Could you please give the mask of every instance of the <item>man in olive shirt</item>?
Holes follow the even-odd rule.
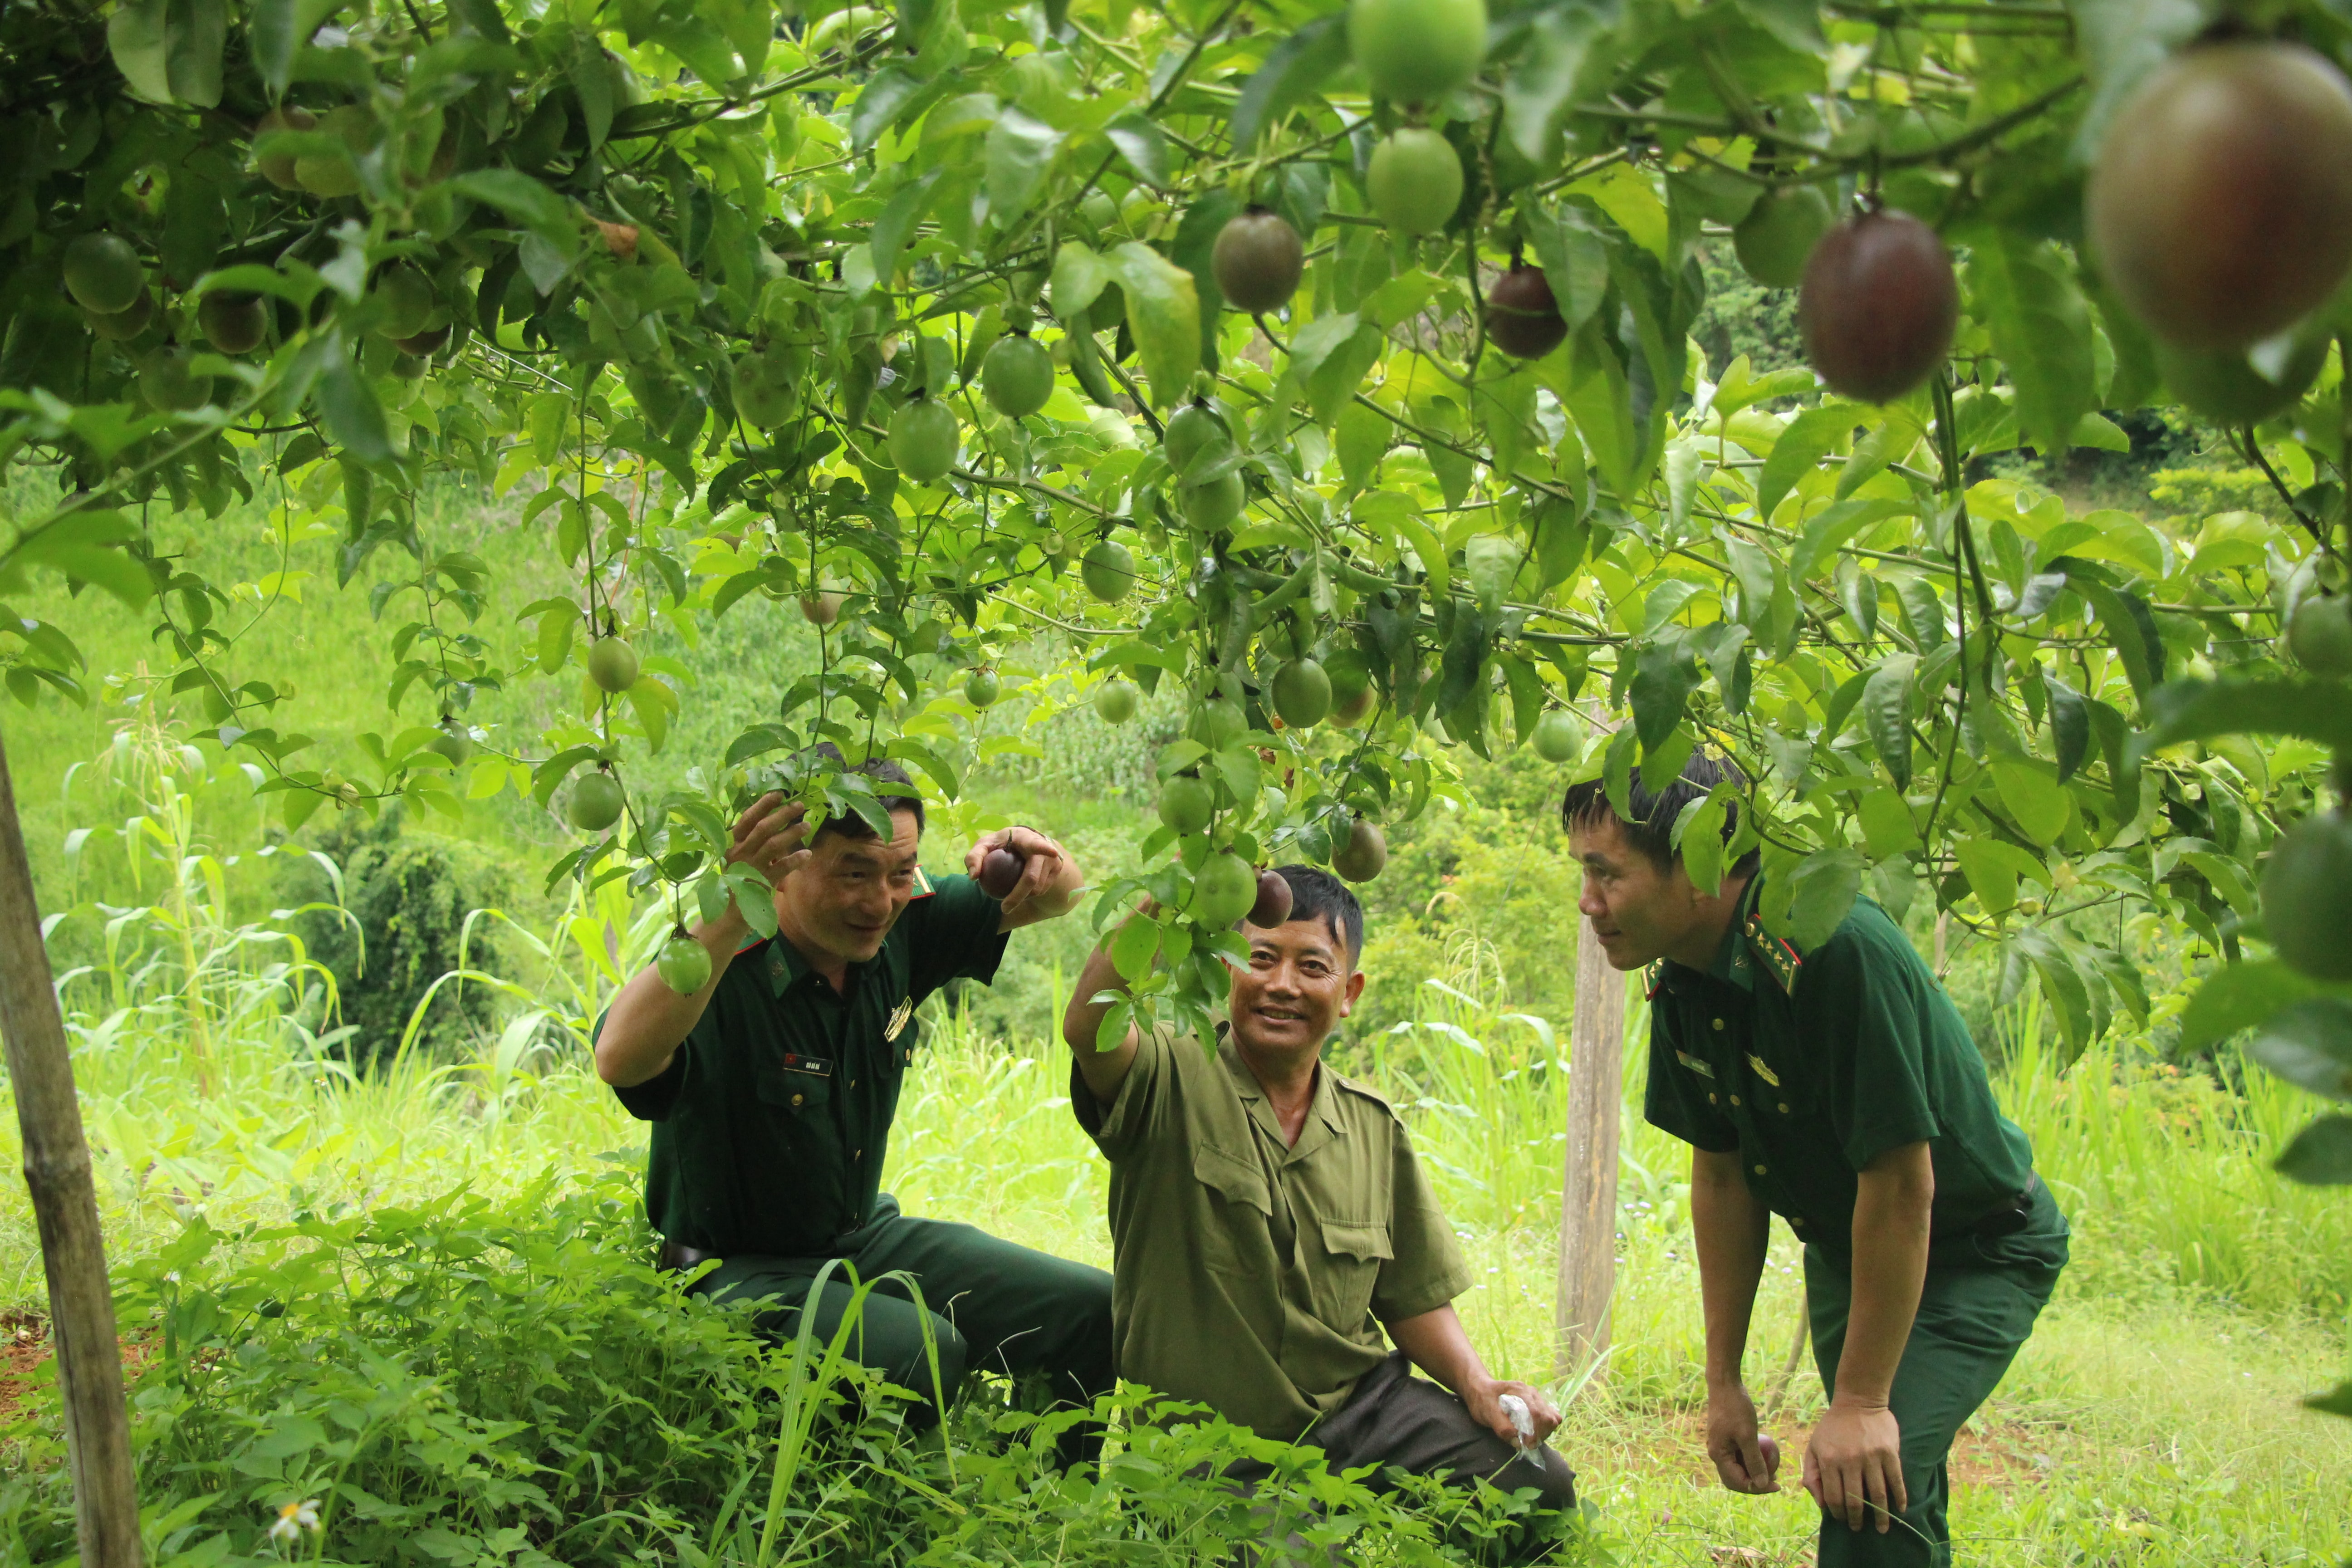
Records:
[[[1078,868],[1053,840],[1023,826],[985,835],[968,855],[970,868],[1000,844],[1026,858],[1019,884],[1000,902],[966,875],[929,880],[917,865],[924,807],[900,768],[877,760],[856,770],[871,777],[897,833],[885,842],[856,815],[826,820],[810,842],[801,807],[768,795],[736,823],[729,862],[757,868],[773,885],[778,937],[754,942],[734,907],[693,932],[711,956],[711,978],[695,995],[678,996],[648,967],[622,989],[598,1027],[596,1068],[633,1115],[654,1123],[646,1197],[669,1268],[722,1260],[693,1288],[719,1298],[773,1301],[758,1321],[770,1334],[795,1333],[815,1277],[830,1259],[845,1259],[863,1279],[904,1269],[919,1280],[943,1391],[951,1398],[968,1367],[1044,1378],[1052,1397],[1084,1406],[1112,1385],[1109,1278],[1100,1270],[999,1241],[969,1226],[907,1216],[879,1186],[890,1127],[917,1037],[912,1010],[950,978],[991,979],[1011,931],[1067,911],[1083,883]],[[852,1349],[861,1362],[929,1401],[934,1392],[921,1310],[891,1284],[868,1295]],[[822,1339],[836,1331],[853,1289],[837,1268],[821,1292],[813,1331]]]
[[[1956,1431],[1997,1385],[2049,1297],[2067,1256],[2066,1222],[2034,1174],[2026,1136],[1997,1109],[1981,1058],[1956,1010],[1902,931],[1877,905],[1860,900],[1825,943],[1801,952],[1764,929],[1757,856],[1743,856],[1711,895],[1693,884],[1669,837],[1681,811],[1725,782],[1744,783],[1731,763],[1702,748],[1663,792],[1632,784],[1630,822],[1616,816],[1599,780],[1570,789],[1561,814],[1585,876],[1580,904],[1615,969],[1644,968],[1653,1021],[1645,1116],[1694,1147],[1691,1208],[1706,1324],[1707,1450],[1727,1489],[1775,1492],[1779,1453],[1763,1446],[1740,1366],[1773,1213],[1783,1215],[1801,1241],[1815,1359],[1831,1401],[1804,1455],[1803,1483],[1823,1510],[1818,1568],[1937,1568],[1951,1562],[1946,1461]]]
[[[1280,868],[1294,894],[1290,920],[1272,929],[1243,925],[1251,962],[1233,971],[1228,1013],[1213,1056],[1171,1030],[1130,1031],[1108,1050],[1097,1050],[1097,1028],[1124,985],[1104,949],[1092,954],[1065,1016],[1065,1037],[1074,1050],[1073,1112],[1110,1160],[1116,1363],[1122,1378],[1209,1407],[1263,1436],[1321,1447],[1334,1469],[1376,1462],[1465,1482],[1485,1477],[1507,1492],[1532,1486],[1553,1509],[1573,1505],[1573,1473],[1542,1441],[1559,1415],[1534,1386],[1491,1377],[1450,1303],[1471,1280],[1403,1127],[1385,1100],[1320,1064],[1321,1044],[1361,993],[1362,910],[1344,884],[1314,867]],[[1528,1447],[1520,1449],[1504,1396],[1517,1396],[1530,1419]],[[1411,1375],[1415,1364],[1444,1387]]]

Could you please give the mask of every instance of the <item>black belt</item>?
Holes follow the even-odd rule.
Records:
[[[704,1262],[718,1258],[719,1254],[692,1247],[666,1239],[659,1247],[656,1258],[656,1268],[667,1272],[686,1271]]]

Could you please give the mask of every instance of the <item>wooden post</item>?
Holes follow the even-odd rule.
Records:
[[[1575,1377],[1607,1352],[1611,1339],[1626,978],[1611,965],[1587,919],[1580,921],[1570,1053],[1570,1076],[1555,1321],[1556,1376]]]
[[[36,1212],[48,1293],[51,1345],[58,1367],[75,1498],[80,1561],[88,1568],[139,1568],[142,1558],[122,1372],[89,1152],[4,748],[0,750],[0,1035],[20,1126],[25,1178]]]

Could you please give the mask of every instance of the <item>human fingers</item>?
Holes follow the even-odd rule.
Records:
[[[982,835],[967,849],[964,861],[966,874],[976,879],[988,854],[1005,841],[1008,829],[996,829]]]
[[[758,797],[740,814],[732,826],[731,835],[733,842],[740,844],[771,815],[782,801],[780,792],[769,792]]]
[[[1751,1430],[1739,1435],[1738,1441],[1738,1458],[1743,1472],[1743,1489],[1752,1493],[1759,1493],[1773,1489],[1760,1442],[1757,1435]]]
[[[1551,1401],[1538,1390],[1529,1386],[1524,1389],[1523,1395],[1528,1403],[1536,1436],[1539,1439],[1546,1438],[1562,1424],[1562,1414]]]
[[[1822,1468],[1814,1452],[1809,1444],[1801,1467],[1801,1483],[1804,1490],[1815,1500],[1816,1504],[1826,1511],[1827,1507],[1822,1484]]]
[[[1862,1456],[1861,1468],[1866,1504],[1865,1517],[1873,1519],[1879,1533],[1886,1533],[1891,1528],[1892,1517],[1888,1508],[1887,1464],[1884,1456],[1874,1452]]]
[[[1865,1455],[1840,1459],[1836,1467],[1838,1484],[1843,1498],[1842,1513],[1851,1530],[1859,1531],[1864,1528],[1869,1519],[1869,1497],[1865,1482],[1867,1467]]]
[[[1898,1451],[1887,1453],[1883,1461],[1887,1505],[1894,1515],[1908,1511],[1907,1489]],[[1892,1521],[1891,1518],[1882,1521],[1882,1531],[1891,1529]]]

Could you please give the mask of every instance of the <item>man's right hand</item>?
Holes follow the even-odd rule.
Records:
[[[797,800],[787,801],[780,792],[771,792],[759,797],[740,816],[731,831],[732,845],[722,859],[726,865],[744,865],[759,871],[772,888],[809,859],[804,805]]]
[[[1706,1451],[1727,1489],[1750,1494],[1777,1493],[1778,1445],[1769,1454],[1759,1434],[1758,1418],[1752,1399],[1743,1384],[1710,1390],[1706,1415]]]

